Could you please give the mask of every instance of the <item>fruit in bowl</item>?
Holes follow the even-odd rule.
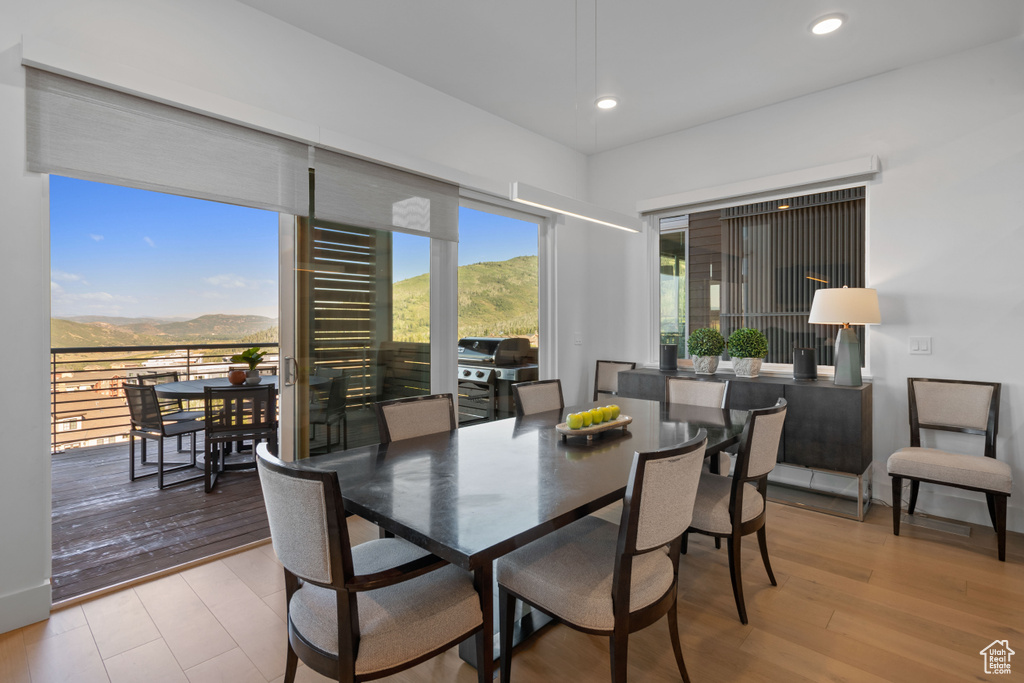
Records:
[[[611,421],[613,418],[611,405],[607,406],[604,406],[598,409],[602,412],[603,420],[605,422]]]
[[[567,426],[571,429],[579,429],[583,427],[584,419],[582,413],[569,413],[566,420]]]
[[[593,420],[593,415],[588,411],[583,411],[578,415],[581,415],[583,421],[582,428],[591,427]]]
[[[609,407],[611,410],[611,419],[617,419],[622,411],[619,406],[615,404],[611,404]]]
[[[604,415],[600,408],[595,408],[588,411],[591,415],[592,419],[594,425],[600,425],[604,420]]]

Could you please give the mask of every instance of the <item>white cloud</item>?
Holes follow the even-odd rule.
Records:
[[[51,270],[51,275],[52,281],[73,282],[80,282],[83,284],[87,284],[83,278],[79,275],[58,270]]]
[[[89,237],[93,240],[97,242],[101,241],[105,238],[104,237],[103,235],[95,234],[90,234]]]
[[[235,274],[221,274],[210,277],[204,278],[203,281],[210,286],[226,289],[259,289],[273,284],[272,280],[259,280],[246,278]]]
[[[155,243],[154,242],[150,237],[147,236],[143,238],[146,243],[151,247],[155,247]]]

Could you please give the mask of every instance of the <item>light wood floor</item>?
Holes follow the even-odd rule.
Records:
[[[1010,647],[1024,653],[1024,536],[1010,533],[1005,564],[996,561],[994,532],[975,526],[970,540],[905,525],[902,537],[891,536],[890,509],[876,504],[864,524],[773,504],[769,507],[769,547],[779,586],[769,585],[754,542],[745,542],[743,567],[750,625],[739,624],[731,593],[725,551],[716,551],[708,537],[691,537],[689,554],[682,559],[680,625],[684,654],[692,681],[867,681],[932,682],[986,680],[979,651],[994,640],[1008,639]],[[53,613],[49,620],[0,636],[0,679],[3,683],[217,681],[283,681],[285,640],[282,574],[270,546],[263,546]],[[517,681],[609,681],[607,641],[558,625],[545,630],[515,654],[512,678]],[[678,681],[664,620],[630,638],[630,681]],[[451,652],[387,680],[475,682],[475,673]],[[377,537],[375,527],[354,517],[350,524],[355,542]],[[299,682],[322,681],[321,677],[300,666]],[[1018,673],[1002,680],[1021,680],[1024,658],[1011,662]]]

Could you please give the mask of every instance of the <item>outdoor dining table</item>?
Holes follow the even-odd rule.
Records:
[[[195,400],[204,398],[205,387],[215,387],[224,388],[231,387],[244,388],[248,385],[232,385],[226,377],[216,377],[212,378],[193,379],[154,385],[158,397],[168,399]],[[277,391],[278,381],[278,375],[262,375],[260,383],[254,386],[262,386],[271,385]]]
[[[484,608],[485,637],[495,638],[492,562],[498,557],[623,498],[634,454],[679,445],[705,429],[708,437],[707,456],[738,442],[748,412],[725,410],[613,397],[623,415],[633,418],[627,429],[604,432],[589,442],[586,437],[570,436],[564,442],[554,426],[564,421],[564,413],[600,405],[596,401],[565,409],[473,425],[448,432],[340,451],[297,461],[296,467],[337,472],[346,512],[354,513],[472,573]],[[520,641],[548,621],[537,612],[524,617],[517,629]],[[461,658],[476,666],[474,646],[470,640],[460,645]]]

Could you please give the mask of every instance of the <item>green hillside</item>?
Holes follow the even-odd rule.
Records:
[[[528,336],[538,331],[538,261],[536,256],[523,256],[500,262],[485,262],[458,267],[459,291],[459,317],[458,336],[500,336],[519,335]],[[429,342],[429,275],[423,274],[394,284],[394,339],[402,341]]]
[[[272,329],[274,333],[273,339],[261,337],[260,341],[276,341],[277,320],[261,316],[243,315],[206,315],[192,320],[165,322],[150,320],[105,318],[102,322],[78,322],[71,320],[51,318],[51,346],[55,348],[184,344],[243,341]]]

